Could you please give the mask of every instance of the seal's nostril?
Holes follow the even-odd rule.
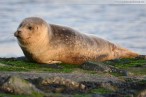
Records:
[[[19,35],[21,32],[20,30],[17,31]]]
[[[18,37],[20,35],[21,31],[19,30],[17,30],[14,34],[14,36]]]

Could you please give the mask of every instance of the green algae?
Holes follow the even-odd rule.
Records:
[[[107,65],[111,65],[117,68],[129,71],[130,72],[131,72],[136,75],[146,75],[146,60],[144,59],[118,59],[116,60],[109,61],[103,62]],[[117,73],[112,73],[115,74]]]
[[[92,93],[101,94],[109,94],[113,92],[113,91],[110,90],[105,88],[96,88],[98,89],[94,89],[90,92]]]
[[[56,72],[69,73],[73,72],[78,69],[80,69],[81,70],[81,69],[79,65],[65,64],[63,63],[55,65],[58,67],[56,68],[57,67],[51,68],[50,68],[48,64],[39,64],[30,62],[26,60],[20,60],[16,58],[0,58],[0,64],[5,64],[1,66],[0,67],[0,71],[28,71],[45,72]],[[145,75],[146,73],[146,68],[143,68],[144,66],[146,67],[146,60],[142,59],[118,59],[116,60],[109,61],[103,62],[103,63],[107,65],[111,65],[115,67],[116,68],[126,70],[131,72],[137,75]],[[85,71],[85,73],[97,73],[95,72],[90,70],[86,71],[88,70],[82,70],[83,71]],[[115,73],[110,73],[117,76],[119,76]]]
[[[77,65],[73,65],[63,64],[62,62],[62,64],[58,64],[59,67],[59,65],[62,67],[58,69],[58,66],[57,68],[50,68],[48,64],[39,64],[30,62],[26,60],[20,60],[13,58],[8,58],[4,59],[6,58],[1,58],[0,61],[1,64],[5,64],[4,66],[0,66],[0,71],[33,71],[42,72],[40,71],[47,72],[60,72],[69,73],[73,71],[75,69],[79,67]]]
[[[103,62],[109,65],[111,65],[119,68],[124,69],[131,67],[140,67],[146,65],[146,60],[144,59],[119,59],[110,61]]]

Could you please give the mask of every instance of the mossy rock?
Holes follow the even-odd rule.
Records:
[[[2,84],[1,89],[3,91],[9,93],[21,95],[30,95],[36,97],[42,97],[43,95],[43,93],[39,90],[32,84],[29,82],[25,80],[20,77],[16,76],[12,76],[8,78],[6,79],[8,80],[4,80],[6,81]]]

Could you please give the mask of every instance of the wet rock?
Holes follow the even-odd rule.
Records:
[[[23,94],[30,95],[34,93],[41,93],[36,87],[27,81],[17,76],[12,76],[10,77],[2,84],[1,89],[2,91],[15,94]]]
[[[83,90],[85,89],[85,85],[79,83],[71,80],[69,79],[65,79],[62,77],[52,77],[54,78],[49,78],[42,80],[41,84],[46,86],[47,85],[54,85],[54,87],[56,87],[54,91],[57,92],[62,92],[67,89],[76,90],[74,89]]]

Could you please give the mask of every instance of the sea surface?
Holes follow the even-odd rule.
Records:
[[[82,2],[78,3],[78,0],[74,0],[74,2],[65,3],[69,0],[65,0],[61,2],[57,2],[57,0],[0,0],[0,57],[16,57],[23,56],[23,54],[19,46],[18,45],[17,41],[13,34],[16,30],[19,24],[23,19],[27,17],[34,16],[40,17],[44,19],[49,23],[58,24],[68,26],[73,28],[83,33],[93,34],[97,36],[108,40],[114,43],[122,46],[132,50],[141,54],[146,54],[146,5],[144,4],[100,4],[92,2]]]

